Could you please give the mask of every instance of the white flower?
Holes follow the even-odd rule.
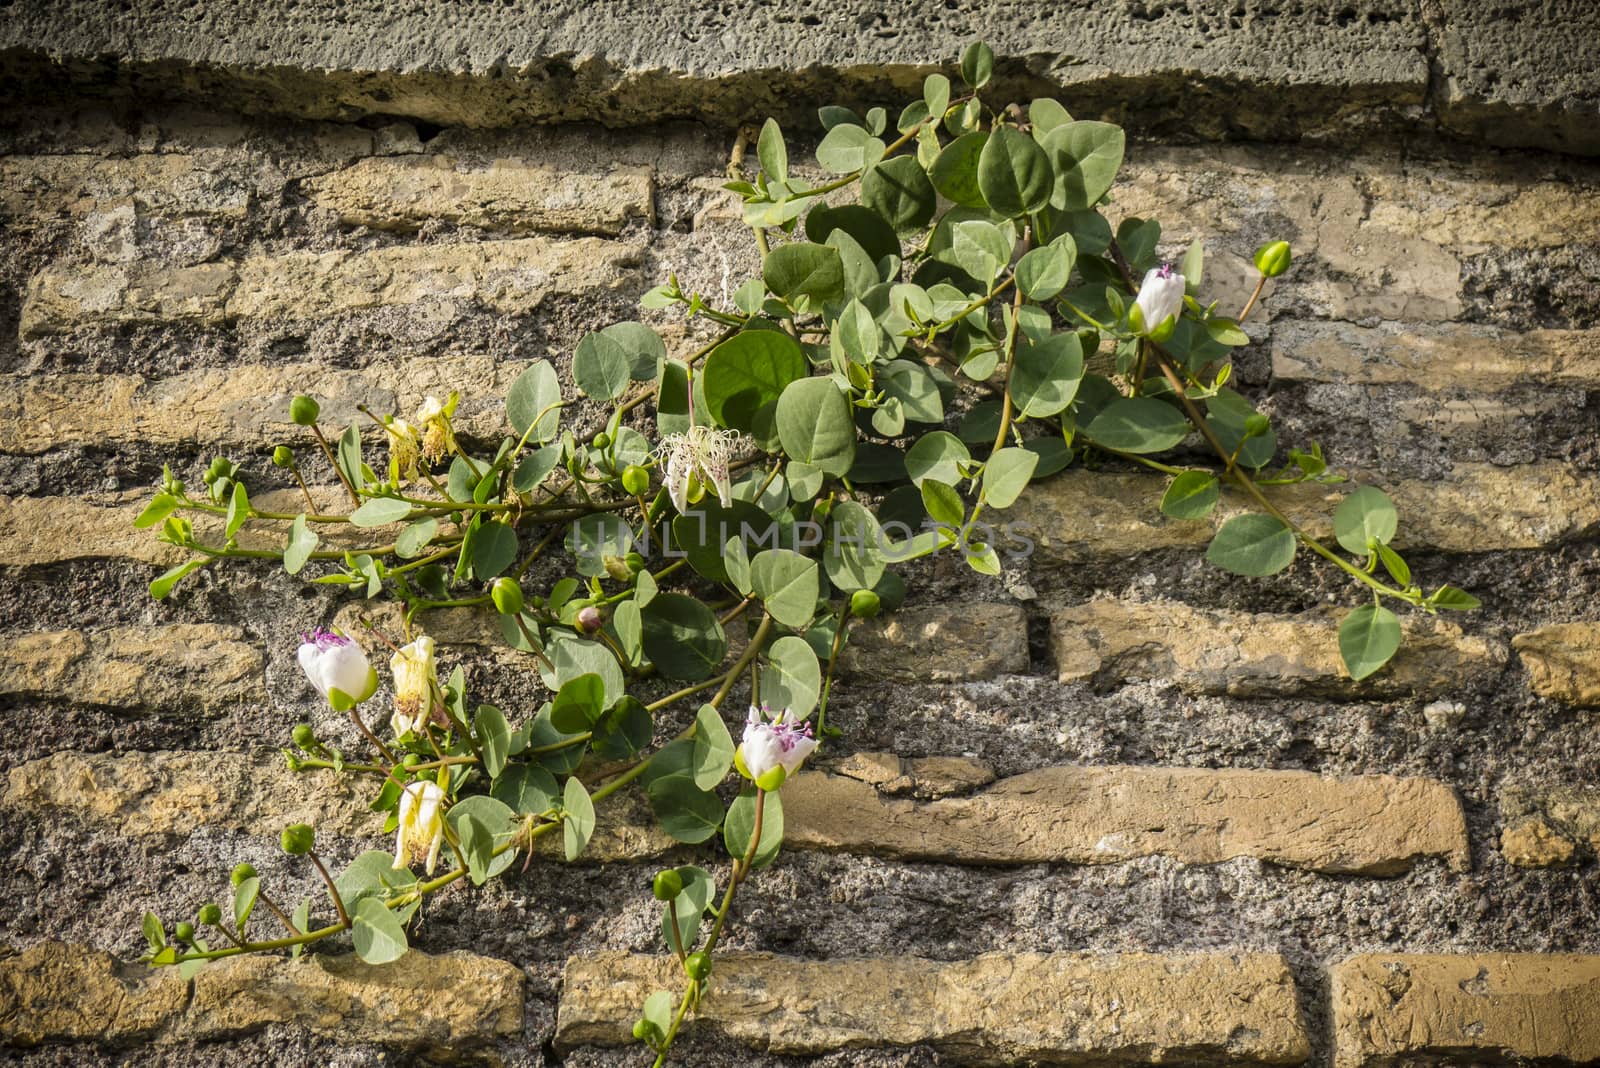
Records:
[[[665,461],[665,484],[675,508],[681,513],[687,510],[691,496],[698,487],[712,487],[724,508],[732,506],[732,493],[729,466],[734,444],[739,438],[738,432],[694,425],[687,432],[667,437],[658,448],[658,456]]]
[[[416,780],[404,787],[399,803],[394,869],[406,868],[411,861],[425,858],[425,869],[428,874],[433,874],[443,841],[444,830],[441,806],[445,799],[445,791],[435,783],[424,780]]]
[[[774,717],[765,706],[759,708],[751,706],[741,744],[736,754],[736,765],[763,790],[775,790],[789,775],[794,773],[817,746],[810,722],[794,723],[791,712],[787,708]]]
[[[1178,314],[1181,310],[1186,289],[1186,281],[1183,275],[1174,272],[1170,263],[1147,271],[1135,302],[1143,318],[1143,333],[1150,334],[1156,332],[1166,320]]]
[[[313,686],[338,710],[344,711],[370,698],[377,689],[378,679],[361,647],[348,638],[320,628],[303,636],[304,641],[297,653],[298,661]]]
[[[433,709],[437,677],[434,658],[434,643],[432,638],[423,635],[397,651],[391,659],[390,666],[394,684],[395,711],[391,719],[391,727],[397,737],[422,728]]]

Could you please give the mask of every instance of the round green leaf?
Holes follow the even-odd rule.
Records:
[[[563,832],[565,857],[569,862],[575,860],[587,846],[596,826],[596,815],[592,800],[582,782],[575,775],[566,781],[563,794]]]
[[[605,704],[605,693],[604,682],[598,674],[588,673],[569,680],[559,689],[552,703],[551,714],[552,725],[559,731],[566,734],[574,734],[589,730],[600,716]]]
[[[825,570],[829,578],[839,589],[848,592],[858,589],[872,589],[886,569],[883,549],[884,537],[876,519],[863,505],[848,500],[835,506],[830,518],[828,537],[824,549]]]
[[[936,191],[958,205],[976,208],[987,208],[978,180],[979,160],[989,135],[983,131],[962,135],[944,148],[935,160],[929,174]]]
[[[507,768],[491,785],[490,796],[504,804],[516,813],[524,815],[535,815],[550,810],[560,792],[554,776],[544,768],[532,765],[516,764]]]
[[[742,859],[748,854],[755,831],[756,790],[752,787],[747,787],[729,807],[724,826],[724,842],[731,856]],[[770,864],[777,856],[782,842],[784,830],[783,813],[778,791],[767,792],[762,802],[762,823],[760,837],[752,862],[752,868],[761,868]]]
[[[1366,556],[1372,553],[1368,543],[1386,544],[1393,539],[1397,529],[1397,514],[1391,499],[1376,487],[1365,486],[1357,489],[1345,498],[1336,509],[1334,520],[1335,537],[1343,548],[1356,555]]]
[[[1292,562],[1296,547],[1295,535],[1287,526],[1275,517],[1263,514],[1247,514],[1230,519],[1220,528],[1207,549],[1206,558],[1212,564],[1233,573],[1249,577],[1266,577],[1284,569]]]
[[[944,431],[933,431],[920,438],[905,455],[906,474],[914,485],[921,486],[924,481],[931,478],[953,486],[960,478],[959,465],[970,461],[970,453],[965,444],[956,436]]]
[[[472,534],[469,555],[474,576],[481,581],[495,577],[515,562],[519,549],[518,538],[513,528],[508,523],[484,522]]]
[[[1375,604],[1367,604],[1352,611],[1340,625],[1338,636],[1341,657],[1352,678],[1358,680],[1368,677],[1383,667],[1393,656],[1400,646],[1402,635],[1399,620],[1392,611]]]
[[[937,205],[937,193],[927,174],[914,156],[904,155],[881,161],[864,175],[861,184],[861,203],[886,219],[897,232],[903,234],[921,230],[931,220]]]
[[[791,302],[802,296],[823,302],[842,294],[844,285],[843,265],[838,250],[828,245],[809,242],[796,242],[775,247],[766,257],[762,269],[763,280],[771,292],[782,299]]]
[[[694,596],[664,593],[656,595],[642,611],[643,636],[642,641],[645,654],[664,676],[694,682],[708,677],[721,662],[727,649],[727,639],[712,610]]]
[[[411,513],[412,506],[404,501],[391,498],[370,498],[350,514],[350,523],[354,526],[364,528],[378,527],[403,520]]]
[[[613,324],[602,329],[600,333],[618,344],[627,356],[630,367],[630,375],[634,380],[649,381],[655,379],[661,361],[667,359],[667,351],[664,343],[658,334],[648,326],[640,322],[626,321]]]
[[[712,790],[725,778],[733,763],[735,746],[731,736],[716,706],[703,704],[696,715],[691,769],[695,785],[701,790]]]
[[[819,165],[833,174],[849,174],[871,165],[883,156],[885,143],[871,134],[868,130],[852,123],[842,123],[831,127],[818,146],[816,154]]]
[[[533,363],[519,375],[508,392],[506,401],[509,420],[518,436],[528,434],[530,427],[535,428],[529,439],[538,444],[555,438],[559,427],[561,392],[559,380],[553,367],[546,361],[541,360]]]
[[[1091,209],[1111,187],[1124,156],[1125,138],[1123,130],[1112,124],[1088,121],[1075,121],[1053,128],[1044,142],[1056,172],[1055,188],[1051,197],[1052,205],[1067,212]]]
[[[819,574],[816,562],[792,550],[774,549],[758,553],[750,562],[750,576],[753,589],[770,615],[779,623],[800,630],[812,621],[819,593]]]
[[[1039,455],[1025,448],[1009,447],[995,452],[985,464],[982,481],[984,499],[992,508],[1003,509],[1013,504],[1029,482],[1040,459]]]
[[[826,243],[835,230],[840,230],[852,238],[875,264],[887,256],[899,257],[901,252],[899,240],[893,228],[881,215],[859,204],[844,205],[836,208],[821,203],[805,216],[805,228],[807,236],[811,242]]]
[[[549,689],[557,691],[570,680],[580,675],[591,673],[598,675],[604,684],[604,706],[609,707],[624,695],[625,689],[622,671],[615,657],[602,643],[580,639],[567,633],[559,633],[552,637],[545,651],[548,666],[541,660],[539,667],[542,682]]]
[[[814,377],[794,381],[786,387],[778,402],[776,413],[777,432],[784,451],[792,459],[813,465],[834,476],[842,476],[849,470],[855,454],[856,432],[848,399],[830,378]]]
[[[1191,428],[1184,414],[1169,404],[1155,398],[1141,397],[1136,398],[1118,397],[1110,402],[1094,416],[1083,432],[1095,443],[1123,451],[1143,454],[1162,451],[1174,447],[1186,437]]]
[[[756,431],[758,414],[768,405],[775,405],[787,385],[807,376],[809,367],[799,344],[785,332],[769,330],[747,330],[718,345],[707,357],[701,376],[707,406],[712,416],[720,425],[748,432]]]
[[[985,201],[996,213],[1009,217],[1016,217],[1036,211],[1049,201],[1052,186],[1051,167],[1047,155],[1032,138],[1008,127],[1003,127],[991,133],[981,152],[978,169],[978,182]]]
[[[1213,511],[1220,497],[1220,489],[1217,477],[1207,471],[1183,471],[1175,477],[1165,492],[1159,506],[1162,513],[1174,518],[1189,520],[1203,519]]]
[[[761,697],[772,709],[788,709],[796,719],[808,717],[815,708],[820,696],[822,680],[821,665],[816,653],[804,639],[793,635],[785,635],[773,642],[767,651],[767,667],[759,672]]]
[[[1075,333],[1067,332],[1053,335],[1036,344],[1019,344],[1015,354],[1016,363],[1011,375],[1011,390],[1014,402],[1023,415],[1033,417],[1055,416],[1065,410],[1075,398],[1084,373],[1084,365],[1081,344]]]
[[[1065,287],[1076,259],[1076,247],[1070,235],[1063,235],[1045,246],[1033,249],[1026,253],[1017,264],[1016,273],[1017,283],[1028,300],[1043,301],[1055,296]]]
[[[620,396],[627,387],[631,378],[632,366],[627,352],[619,342],[601,332],[590,332],[581,340],[573,358],[572,371],[575,382],[580,390],[588,396],[600,400],[611,400]]]
[[[356,954],[365,963],[375,965],[390,963],[402,957],[408,949],[407,937],[399,918],[376,897],[369,897],[361,900],[356,907],[352,929],[352,940]]]
[[[671,525],[673,542],[683,553],[694,570],[703,576],[718,582],[728,581],[730,577],[725,557],[725,547],[730,539],[737,538],[746,541],[747,550],[762,543],[771,545],[778,535],[772,518],[759,507],[747,501],[735,499],[731,508],[725,509],[712,497],[708,497],[685,514],[674,518]]]
[[[715,835],[723,820],[722,804],[715,794],[699,789],[692,778],[685,775],[671,775],[651,781],[647,790],[652,809],[663,831],[677,841],[692,844],[706,841]],[[678,901],[681,923],[684,895],[680,894]],[[698,910],[693,915],[698,926]]]

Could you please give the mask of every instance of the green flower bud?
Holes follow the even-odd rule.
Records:
[[[704,952],[696,952],[688,956],[684,963],[685,970],[689,977],[697,982],[703,982],[710,978],[712,971],[712,964],[710,956]]]
[[[490,588],[491,598],[497,610],[504,615],[514,616],[522,611],[525,603],[521,587],[515,580],[507,577],[496,578]]]
[[[628,564],[625,558],[610,554],[605,554],[602,558],[602,566],[608,577],[618,581],[626,582],[632,579],[635,572]]]
[[[229,476],[232,465],[226,457],[218,456],[213,459],[206,472],[205,481],[212,482]]]
[[[205,926],[211,926],[219,924],[222,918],[222,913],[219,905],[215,903],[207,903],[198,910],[197,917],[197,922]]]
[[[175,925],[174,932],[174,936],[176,941],[184,943],[191,943],[195,934],[195,928],[193,924],[187,921],[180,921]]]
[[[683,891],[683,879],[676,869],[667,869],[656,873],[653,884],[653,894],[659,900],[664,902],[674,900]]]
[[[249,863],[241,863],[234,868],[230,876],[232,884],[236,887],[240,886],[243,882],[250,878],[256,877],[257,873],[256,869]]]
[[[1291,247],[1286,241],[1277,241],[1261,246],[1253,255],[1254,264],[1263,276],[1270,278],[1283,274],[1291,265]]]
[[[635,496],[641,495],[648,490],[650,480],[648,471],[638,465],[630,465],[622,471],[621,479],[624,490],[629,494]]]
[[[315,835],[314,829],[309,824],[294,824],[284,829],[280,838],[280,844],[285,853],[292,855],[303,855],[310,852],[314,845]]]
[[[401,765],[407,768],[411,768],[423,762],[422,755],[415,753],[409,753],[401,760]]]
[[[632,1030],[633,1037],[637,1040],[644,1042],[651,1042],[659,1029],[649,1021],[641,1018],[634,1023]]]
[[[320,406],[314,398],[306,395],[298,395],[291,400],[290,409],[291,420],[297,425],[310,426],[317,422],[320,412]]]
[[[311,751],[320,746],[314,731],[309,724],[302,723],[294,727],[292,734],[293,742],[303,750]]]
[[[632,574],[636,575],[645,568],[646,561],[643,555],[637,552],[630,552],[623,558],[626,564]]]
[[[1267,416],[1257,412],[1248,416],[1245,422],[1246,437],[1256,437],[1266,434],[1270,428],[1270,421]]]
[[[295,462],[293,450],[286,446],[280,445],[275,448],[271,458],[274,465],[284,469],[292,468]]]
[[[850,614],[863,618],[875,618],[881,610],[881,600],[876,593],[870,590],[861,589],[856,591],[851,595],[850,606]]]
[[[604,450],[611,445],[611,438],[609,434],[602,432],[595,436],[593,440],[593,446],[598,449]]]

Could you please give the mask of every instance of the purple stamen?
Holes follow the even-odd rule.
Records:
[[[1173,266],[1169,263],[1164,263],[1158,270],[1159,277],[1165,280],[1170,278],[1173,273]]]
[[[306,644],[313,644],[320,650],[345,646],[351,644],[351,640],[319,627],[310,632],[302,632],[302,641]]]

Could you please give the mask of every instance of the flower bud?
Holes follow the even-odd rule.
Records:
[[[225,457],[219,456],[213,459],[206,472],[205,481],[212,482],[227,477],[231,474],[232,463]]]
[[[412,768],[423,762],[422,755],[415,753],[408,753],[401,761],[402,766],[408,768]]]
[[[290,411],[291,420],[297,425],[310,426],[316,423],[320,413],[320,406],[314,398],[306,395],[298,395],[291,400]]]
[[[656,873],[653,884],[653,894],[659,900],[664,902],[674,900],[683,891],[683,879],[676,869],[667,869]]]
[[[365,654],[351,639],[319,629],[306,635],[297,653],[298,662],[315,688],[337,711],[346,711],[372,697],[378,686],[378,679]]]
[[[621,479],[624,490],[629,494],[635,496],[643,494],[649,487],[650,480],[648,471],[638,465],[629,465],[622,473]]]
[[[705,982],[712,974],[712,964],[710,956],[703,951],[691,954],[687,957],[684,963],[685,970],[691,979],[697,982]]]
[[[1141,283],[1135,303],[1129,314],[1130,324],[1136,332],[1160,340],[1162,336],[1169,336],[1175,327],[1175,317],[1181,313],[1187,281],[1168,264],[1148,271]],[[1172,327],[1166,326],[1168,319],[1174,320]],[[1135,309],[1139,313],[1136,318],[1133,313]]]
[[[513,579],[506,577],[500,577],[493,582],[490,589],[491,598],[498,612],[504,615],[515,616],[524,609],[524,597],[520,585]]]
[[[284,852],[291,855],[304,855],[310,852],[314,846],[315,836],[314,828],[307,824],[300,823],[288,826],[283,831],[280,837],[280,845]]]
[[[881,610],[881,602],[879,597],[874,591],[862,589],[856,591],[851,595],[850,606],[850,614],[863,618],[875,618]]]
[[[624,558],[626,564],[632,574],[636,575],[645,568],[646,561],[643,555],[637,552],[629,552]]]
[[[1286,241],[1276,241],[1262,246],[1254,253],[1253,262],[1263,276],[1270,278],[1283,274],[1291,265],[1291,247]]]
[[[1245,432],[1247,437],[1256,437],[1266,434],[1270,428],[1270,421],[1268,417],[1258,412],[1254,412],[1245,420]]]
[[[295,462],[293,452],[288,446],[280,445],[275,448],[272,455],[272,461],[275,466],[285,469],[293,468]]]
[[[593,446],[597,449],[603,450],[607,448],[611,445],[611,438],[609,434],[602,432],[596,435],[593,440]]]
[[[312,726],[303,723],[295,726],[292,733],[293,742],[303,750],[312,751],[320,746]]]
[[[198,910],[197,917],[197,922],[206,926],[211,926],[219,924],[222,918],[220,906],[215,903],[207,903]]]
[[[605,554],[602,558],[602,566],[607,575],[614,580],[625,582],[633,578],[634,572],[623,557],[610,554]]]
[[[642,1042],[652,1043],[658,1039],[659,1028],[650,1021],[640,1018],[634,1024],[632,1030],[633,1037]]]
[[[193,924],[187,921],[180,921],[175,925],[174,932],[174,936],[176,941],[184,943],[191,943],[195,934],[195,929]]]
[[[233,869],[230,877],[232,884],[236,887],[240,886],[246,880],[257,876],[257,870],[249,863],[241,863]]]
[[[591,636],[599,632],[605,620],[600,609],[590,604],[579,610],[575,622],[576,629],[583,635]]]

